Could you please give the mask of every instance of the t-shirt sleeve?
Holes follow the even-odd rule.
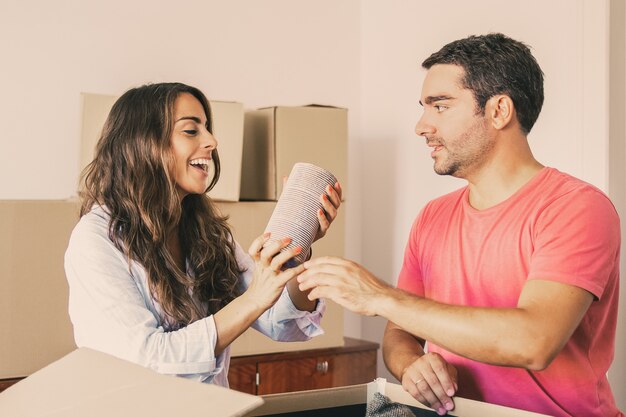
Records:
[[[608,198],[598,190],[589,186],[565,194],[555,199],[543,209],[535,224],[534,239],[534,249],[529,272],[528,279],[538,279],[554,281],[583,288],[593,294],[597,299],[601,298],[611,275],[619,253],[620,241],[620,226],[617,212]]]
[[[397,287],[398,288],[419,296],[424,296],[424,290],[423,279],[420,267],[419,258],[419,241],[421,220],[424,214],[422,211],[417,217],[412,226],[405,249],[403,264],[398,278]]]

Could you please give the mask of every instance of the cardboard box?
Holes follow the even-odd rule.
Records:
[[[243,132],[244,112],[242,103],[218,101],[210,101],[211,108],[213,115],[213,132],[218,142],[218,149],[221,165],[220,180],[209,194],[214,200],[233,201],[239,201],[241,175],[243,138]],[[81,147],[79,173],[93,160],[95,147],[101,135],[102,128],[110,111],[118,96],[86,93],[81,93],[82,113]]]
[[[240,190],[242,163],[244,119],[244,109],[242,103],[234,102],[212,101],[210,103],[214,122],[213,134],[218,142],[218,150],[220,161],[221,172],[219,181],[209,193],[210,197],[216,200],[229,201],[238,201],[240,198]]]
[[[246,112],[244,125],[243,166],[241,182],[241,200],[265,200],[276,201],[282,190],[282,179],[290,173],[295,162],[310,162],[332,172],[346,190],[347,184],[347,109],[334,107],[306,106],[303,107],[273,107]]]
[[[0,379],[26,376],[75,349],[72,328],[68,313],[68,286],[65,276],[63,262],[71,231],[78,220],[79,201],[0,201],[0,287]]]
[[[101,135],[104,124],[113,105],[119,96],[101,94],[81,93],[81,104],[82,114],[80,152],[79,171],[81,175],[84,169],[93,159],[96,145]]]
[[[380,378],[370,383],[343,387],[262,396],[264,403],[257,408],[244,415],[247,417],[268,416],[295,417],[364,417],[366,412],[366,404],[373,398],[374,394],[378,392],[386,396],[394,402],[410,406],[416,417],[439,416],[436,412],[420,403],[404,390],[401,385],[388,383],[384,379]],[[447,414],[451,416],[468,417],[540,417],[545,415],[476,401],[462,398],[454,397],[455,409]]]
[[[135,416],[168,417],[182,415],[186,417],[277,416],[364,417],[366,404],[378,392],[387,396],[393,401],[411,406],[416,416],[435,416],[435,413],[415,400],[398,385],[386,383],[385,379],[378,379],[372,383],[328,389],[269,395],[257,397],[210,384],[205,384],[171,376],[162,375],[143,367],[91,349],[83,348],[74,351],[64,357],[0,393],[0,415],[15,417],[83,417]],[[463,417],[538,417],[543,415],[479,402],[456,397],[455,410],[448,415]]]
[[[232,345],[232,356],[239,356],[276,352],[281,352],[341,346],[344,344],[343,308],[331,301],[326,301],[327,308],[321,323],[325,333],[305,342],[280,342],[274,341],[252,329],[247,329]],[[232,227],[235,238],[246,251],[254,239],[262,234],[276,202],[260,202],[240,202],[236,203],[222,202],[217,204],[222,213],[230,216],[229,223]],[[313,249],[314,256],[332,255],[337,256],[343,256],[345,243],[344,229],[345,225],[344,215],[340,214],[333,223],[325,237],[314,244]]]
[[[172,376],[162,375],[143,367],[91,349],[80,348],[0,393],[0,415],[8,417],[91,417],[132,416],[169,417],[183,415],[187,417],[223,417],[240,416],[263,403],[261,398],[209,384],[200,383]]]

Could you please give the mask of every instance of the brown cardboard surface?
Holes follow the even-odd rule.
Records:
[[[0,201],[0,288],[0,378],[20,377],[28,375],[71,351],[74,347],[72,328],[67,311],[68,299],[68,289],[63,266],[63,259],[71,231],[78,220],[78,201]]]
[[[11,387],[0,394],[0,415],[15,417],[85,417],[134,416],[169,417],[183,414],[187,417],[225,416],[239,416],[263,403],[263,399],[210,384],[203,384],[175,377],[162,375],[148,369],[90,349],[82,348],[76,350]]]
[[[335,303],[327,301],[327,309],[322,320],[322,324],[325,334],[304,342],[276,342],[252,329],[246,330],[232,345],[232,355],[237,356],[267,353],[340,346],[344,345],[343,332],[343,309]],[[257,237],[262,234],[276,203],[259,201],[260,202],[243,202],[235,203],[221,202],[217,204],[222,213],[229,215],[234,235],[243,248],[247,250],[251,242]],[[341,212],[331,226],[326,236],[313,245],[313,257],[326,255],[343,256],[345,239],[344,235],[345,221]]]
[[[343,387],[268,395],[262,396],[264,404],[245,415],[246,417],[267,416],[283,413],[289,413],[366,403],[375,391],[385,395],[395,402],[423,409],[430,409],[417,401],[398,384],[386,383],[384,379],[378,379],[371,383]],[[545,415],[462,398],[454,397],[455,409],[447,415],[463,417],[546,417]]]
[[[113,95],[96,94],[88,93],[81,93],[82,119],[79,172],[82,173],[83,169],[93,160],[96,145],[101,135],[104,124],[113,105],[118,97]]]
[[[220,179],[214,188],[209,194],[214,200],[239,201],[243,138],[243,127],[244,117],[243,104],[235,102],[210,101],[211,109],[213,113],[213,132],[218,142],[218,149],[221,165]],[[100,137],[103,125],[110,111],[119,96],[87,93],[81,93],[82,112],[81,157],[79,168],[81,172],[93,158],[95,147]]]
[[[209,193],[210,197],[216,200],[233,201],[238,201],[240,196],[241,168],[242,162],[244,118],[243,103],[216,101],[210,101],[214,124],[213,133],[218,143],[218,151],[220,159],[221,171],[219,181]]]
[[[303,106],[301,107],[275,107],[250,111],[245,113],[241,192],[240,199],[245,200],[277,200],[282,190],[282,178],[289,175],[295,162],[310,162],[332,172],[346,190],[347,183],[347,109],[330,107]]]
[[[244,117],[244,132],[240,194],[240,200],[276,200],[276,175],[274,127],[274,108],[246,111]]]

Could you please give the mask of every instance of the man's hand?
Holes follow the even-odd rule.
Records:
[[[402,374],[402,387],[420,402],[436,410],[438,414],[443,415],[454,408],[454,403],[451,397],[454,395],[458,388],[457,381],[457,371],[455,367],[447,362],[438,353],[426,353],[406,368]]]
[[[303,263],[306,270],[298,276],[299,287],[301,291],[311,290],[307,298],[312,299],[328,298],[347,309],[360,314],[372,316],[377,314],[377,302],[385,292],[392,289],[357,263],[336,257],[321,257]]]

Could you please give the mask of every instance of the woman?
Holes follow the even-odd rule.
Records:
[[[83,173],[81,219],[73,231],[65,257],[65,269],[70,289],[69,310],[77,346],[96,349],[150,368],[158,372],[228,386],[229,345],[250,326],[277,340],[304,340],[321,333],[320,322],[323,304],[317,304],[300,291],[294,277],[303,270],[302,266],[283,270],[283,264],[301,251],[299,247],[281,252],[289,243],[288,239],[264,246],[270,236],[266,234],[254,240],[247,255],[234,240],[224,217],[220,216],[206,193],[218,181],[220,167],[208,101],[198,89],[177,82],[142,86],[129,90],[115,103],[107,119],[93,160]],[[341,188],[337,185],[320,198],[325,210],[318,213],[321,238],[335,217],[340,204]]]

